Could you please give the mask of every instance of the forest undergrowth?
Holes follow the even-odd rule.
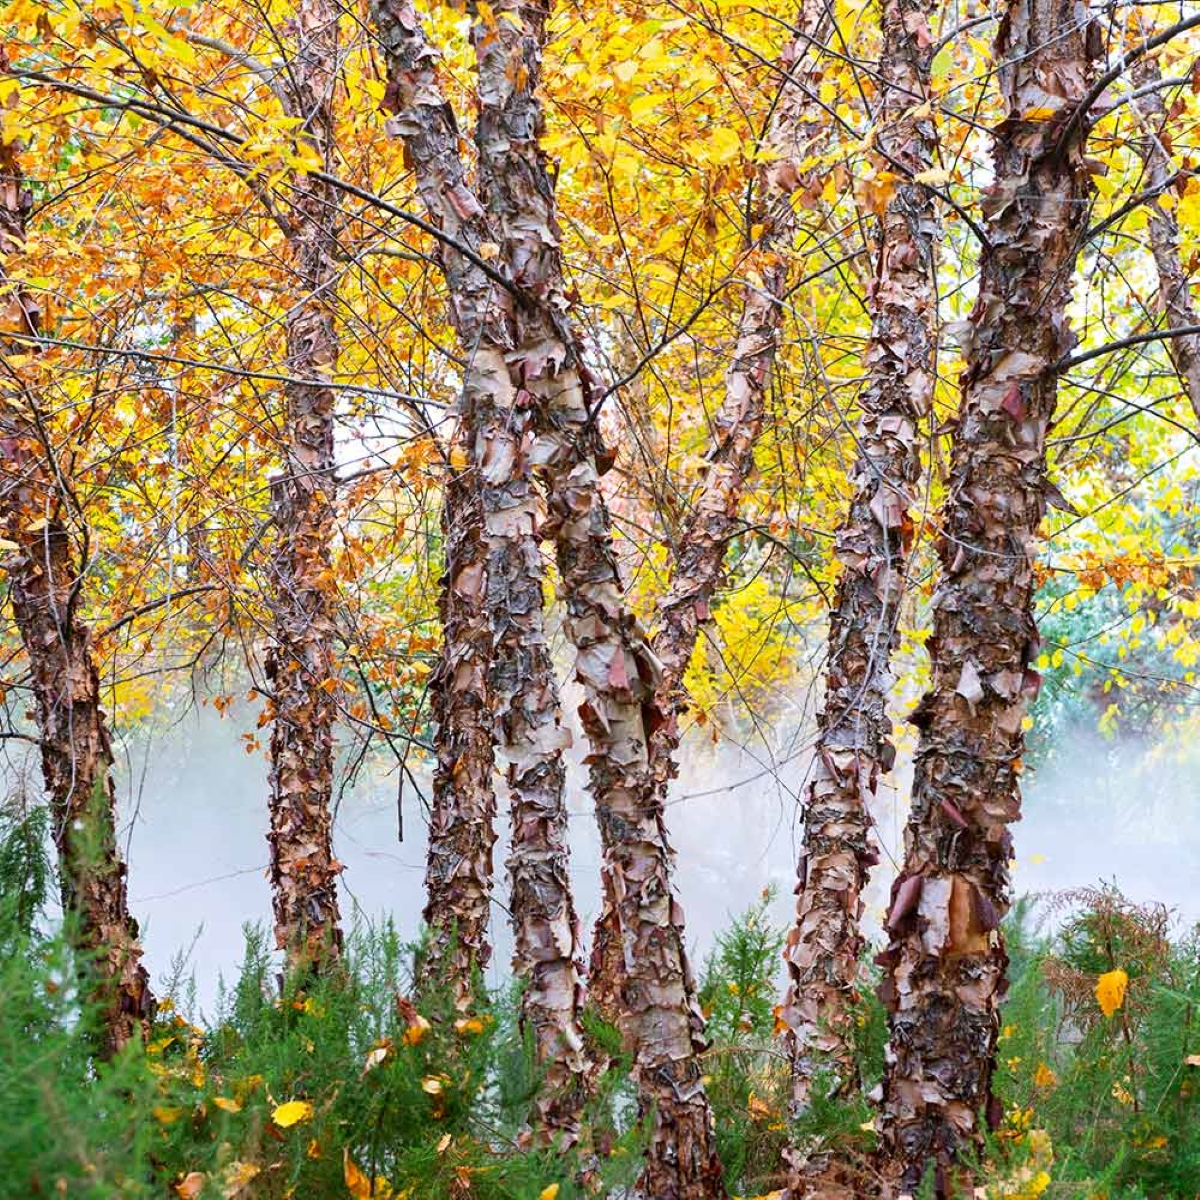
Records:
[[[214,1011],[200,1014],[182,957],[164,989],[151,1039],[98,1066],[92,1053],[97,1023],[79,1000],[69,943],[45,915],[53,875],[45,854],[45,820],[36,812],[5,826],[0,855],[0,1197],[185,1198],[379,1197],[383,1200],[553,1200],[626,1195],[637,1179],[644,1139],[619,1032],[593,1015],[586,1026],[597,1075],[577,1145],[539,1144],[525,1123],[539,1081],[534,1056],[516,1024],[517,998],[509,991],[487,994],[466,1014],[436,995],[414,996],[413,962],[421,947],[405,943],[391,924],[357,927],[338,975],[280,985],[263,931],[247,925],[244,960],[235,980],[222,982]],[[1173,938],[1167,909],[1130,902],[1111,886],[1022,900],[1008,926],[1013,981],[1004,1011],[998,1084],[1003,1116],[971,1185],[979,1198],[1085,1197],[1108,1200],[1187,1200],[1200,1194],[1200,947],[1196,932]],[[882,1073],[886,1026],[865,966],[854,1048],[861,1085],[850,1102],[818,1096],[801,1123],[788,1125],[788,1068],[777,1041],[778,966],[785,933],[770,924],[766,895],[718,937],[699,986],[709,1035],[705,1074],[730,1192],[739,1196],[782,1196],[781,1160],[788,1142],[837,1164],[842,1187],[862,1196],[874,1192],[874,1118],[869,1098]]]

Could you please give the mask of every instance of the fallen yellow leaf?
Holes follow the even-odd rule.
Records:
[[[213,1098],[213,1104],[221,1110],[233,1113],[240,1112],[242,1108],[241,1103],[235,1099],[222,1096],[217,1096]]]
[[[298,1123],[311,1119],[314,1110],[312,1105],[309,1101],[292,1100],[278,1106],[272,1112],[272,1121],[281,1128],[286,1128]]]
[[[1106,1017],[1110,1017],[1123,1006],[1128,984],[1128,975],[1123,969],[1119,968],[1099,976],[1095,990],[1096,999],[1101,1010]]]
[[[152,1113],[156,1120],[163,1124],[170,1124],[179,1119],[183,1114],[185,1110],[180,1107],[158,1106],[152,1109]]]
[[[1058,1083],[1057,1077],[1053,1070],[1048,1067],[1044,1062],[1039,1062],[1038,1066],[1035,1072],[1034,1079],[1035,1086],[1042,1088],[1050,1088]]]
[[[538,1200],[556,1200],[561,1186],[557,1183],[552,1183],[542,1190],[539,1194]]]

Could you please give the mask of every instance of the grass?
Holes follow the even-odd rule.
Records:
[[[525,1125],[539,1076],[516,1022],[517,995],[493,994],[465,1018],[429,994],[414,1002],[413,951],[390,926],[355,931],[349,939],[345,971],[336,978],[280,989],[263,933],[249,927],[242,967],[206,1022],[195,1015],[187,979],[178,972],[149,1042],[99,1066],[91,1059],[91,1014],[81,1010],[74,981],[78,972],[63,938],[40,917],[52,875],[44,859],[45,825],[36,814],[4,829],[0,850],[0,1197],[250,1199],[354,1196],[418,1200],[570,1200],[587,1195],[620,1195],[636,1178],[643,1137],[617,1033],[589,1014],[588,1033],[613,1061],[601,1079],[577,1146],[540,1145]],[[1004,1014],[997,1085],[1006,1117],[989,1145],[980,1183],[991,1198],[1074,1197],[1113,1200],[1193,1200],[1200,1192],[1200,949],[1194,937],[1172,940],[1164,910],[1131,903],[1109,888],[1059,896],[1051,910],[1057,933],[1037,934],[1030,904],[1018,906],[1008,929],[1013,981]],[[705,1056],[707,1082],[731,1193],[762,1196],[782,1186],[781,1153],[790,1137],[852,1162],[867,1160],[875,1144],[867,1095],[882,1074],[885,1022],[870,985],[864,986],[859,1016],[862,1093],[848,1102],[818,1100],[799,1130],[786,1121],[787,1073],[774,1034],[782,931],[770,927],[766,897],[719,938],[702,974],[701,996],[712,1044]],[[1122,1004],[1106,1016],[1095,998],[1098,977],[1118,970],[1129,980]]]

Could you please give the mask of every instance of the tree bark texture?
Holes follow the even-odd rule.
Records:
[[[1178,220],[1173,210],[1164,209],[1152,201],[1147,206],[1147,222],[1151,248],[1157,272],[1159,299],[1166,326],[1172,330],[1200,324],[1200,315],[1193,300],[1190,281],[1184,270],[1180,254]],[[1161,72],[1156,58],[1146,55],[1134,66],[1133,77],[1136,86],[1153,88],[1133,101],[1141,136],[1137,149],[1145,167],[1144,187],[1158,195],[1166,191],[1173,174],[1169,146],[1169,117],[1162,90],[1154,86],[1161,83]],[[1200,421],[1200,335],[1188,334],[1167,339],[1166,348],[1185,389],[1194,414]]]
[[[515,937],[514,970],[523,983],[522,1018],[535,1039],[539,1063],[546,1075],[537,1102],[540,1129],[571,1140],[576,1136],[588,1065],[580,1021],[583,996],[579,962],[579,927],[570,887],[564,752],[570,736],[562,724],[558,687],[545,628],[544,568],[540,544],[540,503],[533,476],[534,408],[529,394],[514,386],[509,361],[520,333],[511,296],[468,262],[468,273],[488,297],[480,319],[456,320],[467,363],[464,405],[469,466],[479,495],[484,608],[490,639],[488,689],[494,743],[505,766],[511,801],[510,908]],[[393,125],[405,140],[430,215],[474,252],[493,241],[488,213],[468,189],[457,149],[453,117],[438,88],[431,51],[409,6],[377,4],[377,24],[390,30]],[[512,167],[506,146],[493,158],[481,151],[480,177],[485,186]],[[480,97],[488,91],[487,72],[494,62],[485,53],[480,60]],[[511,260],[504,253],[497,259],[512,276]],[[489,119],[487,105],[481,105],[481,130]]]
[[[439,55],[426,41],[419,17],[409,0],[373,0],[370,13],[385,59],[387,86],[383,102],[390,133],[401,140],[423,205],[432,220],[452,241],[438,247],[439,262],[447,281],[450,316],[465,353],[464,382],[444,498],[442,521],[445,563],[441,609],[443,640],[440,662],[431,684],[437,762],[426,868],[427,903],[424,915],[431,934],[424,969],[429,980],[447,983],[464,1012],[471,1006],[473,976],[491,961],[489,926],[496,810],[490,692],[492,663],[490,623],[486,606],[486,560],[478,470],[472,460],[478,429],[478,411],[489,383],[473,370],[473,349],[485,343],[503,348],[507,340],[506,296],[457,246],[476,253],[489,236],[483,209],[467,179],[454,115],[442,92],[437,70]]]
[[[51,808],[62,900],[78,954],[85,995],[96,1008],[100,1024],[100,1055],[106,1059],[148,1032],[154,1005],[147,973],[142,964],[138,925],[129,911],[125,867],[117,846],[111,745],[87,626],[77,614],[81,580],[68,524],[67,497],[49,446],[49,435],[13,376],[0,384],[0,535],[6,543],[2,551],[16,623],[29,659],[46,792]],[[9,256],[23,248],[31,202],[13,142],[0,146],[0,287],[8,284],[6,266]],[[1,334],[37,335],[40,319],[35,300],[16,285],[3,298]],[[30,353],[28,343],[17,343],[9,352]]]
[[[1090,190],[1081,137],[1071,116],[1087,91],[1098,40],[1085,6],[1069,0],[1008,0],[1002,15],[994,54],[1007,115],[994,133],[994,179],[981,204],[988,242],[982,250],[980,293],[960,336],[966,363],[946,501],[938,541],[941,575],[934,602],[931,688],[911,718],[920,731],[903,869],[893,888],[886,925],[891,941],[880,957],[889,1028],[881,1133],[885,1150],[902,1169],[903,1191],[914,1192],[932,1164],[938,1196],[949,1194],[955,1157],[979,1144],[981,1108],[993,1125],[1000,1117],[991,1086],[1007,960],[999,925],[1010,904],[1011,823],[1020,817],[1019,775],[1026,704],[1037,689],[1033,567],[1039,527],[1046,508],[1046,437],[1054,416],[1057,382],[1054,366],[1074,342],[1065,313]]]
[[[938,144],[930,100],[931,0],[887,0],[882,11],[881,103],[876,122],[880,168],[901,177],[880,221],[869,304],[873,332],[864,357],[868,378],[859,401],[852,497],[835,544],[841,571],[830,617],[824,702],[804,810],[804,848],[799,866],[797,915],[785,951],[790,984],[782,1013],[793,1082],[793,1109],[798,1114],[809,1107],[815,1076],[820,1072],[832,1092],[854,1083],[852,1040],[856,989],[859,979],[861,896],[876,855],[870,839],[870,807],[880,778],[895,760],[887,704],[892,678],[890,672],[913,524],[908,512],[921,473],[918,430],[931,408],[935,380],[936,244],[939,231],[935,203],[928,189],[910,178],[932,168]]]
[[[336,369],[338,351],[330,295],[336,279],[335,238],[337,191],[310,175],[297,175],[293,182],[292,252],[298,295],[289,310],[286,327],[288,375],[306,382],[285,385],[284,471],[272,483],[272,515],[278,532],[271,578],[275,631],[266,669],[273,688],[270,819],[271,872],[276,940],[292,967],[315,967],[340,956],[342,941],[337,894],[338,865],[332,847],[332,796],[334,741],[338,685],[334,652],[336,588],[332,573],[331,544],[335,529],[334,390],[327,385]],[[333,159],[333,95],[338,69],[338,6],[329,0],[298,0],[294,18],[296,50],[286,81],[288,114],[301,119],[303,135],[328,171]]]
[[[666,719],[653,730],[649,747],[651,767],[663,800],[678,768],[674,758],[681,741],[680,721],[689,703],[683,681],[702,627],[712,621],[712,601],[722,581],[729,544],[736,532],[743,496],[754,469],[754,453],[763,425],[779,342],[792,248],[797,228],[796,206],[811,208],[815,179],[802,164],[821,134],[811,114],[807,92],[819,85],[821,66],[818,46],[829,25],[827,7],[816,0],[805,0],[797,21],[802,33],[789,44],[779,63],[783,79],[766,139],[775,156],[758,174],[758,215],[764,231],[747,257],[748,272],[732,361],[726,375],[725,394],[714,421],[714,440],[702,484],[674,545],[670,586],[657,611],[658,627],[651,645],[661,667],[655,702]],[[614,899],[609,896],[594,928],[590,988],[591,1001],[612,1020],[615,1015],[624,961]]]
[[[537,413],[537,436],[528,453],[546,483],[550,514],[546,533],[554,536],[567,613],[565,629],[576,652],[575,674],[586,696],[579,712],[589,741],[590,784],[599,819],[609,895],[616,898],[626,971],[619,1004],[643,1106],[656,1115],[641,1189],[658,1200],[724,1195],[697,1051],[702,1047],[701,1023],[683,942],[682,913],[672,894],[669,877],[671,854],[649,756],[650,732],[664,718],[654,699],[661,672],[647,639],[625,602],[613,546],[611,518],[598,481],[603,458],[589,405],[590,380],[568,318],[554,191],[539,137],[543,123],[538,88],[548,9],[540,4],[509,3],[494,7],[495,23],[477,18],[473,32],[479,65],[481,179],[489,212],[520,299],[514,308],[515,344],[507,359],[518,404]],[[520,22],[502,19],[510,11]]]

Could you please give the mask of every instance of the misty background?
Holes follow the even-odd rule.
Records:
[[[168,725],[160,721],[119,738],[118,790],[132,910],[142,924],[147,965],[156,984],[169,974],[175,957],[184,952],[201,1010],[212,1015],[221,975],[232,983],[242,957],[244,924],[272,925],[267,865],[267,761],[263,749],[247,754],[242,734],[255,726],[256,712],[232,707],[224,716],[189,699]],[[1191,818],[1200,772],[1200,755],[1187,744],[1168,746],[1063,732],[1052,760],[1026,774],[1024,818],[1015,828],[1015,890],[1019,895],[1114,881],[1135,901],[1159,900],[1178,911],[1178,929],[1200,920],[1200,829]],[[790,919],[798,844],[797,796],[802,794],[810,759],[811,722],[799,718],[789,726],[756,732],[753,744],[693,735],[685,745],[667,813],[692,962],[699,970],[718,933],[772,885],[776,890],[772,913],[781,926]],[[404,788],[404,841],[398,841],[396,764],[381,758],[367,766],[337,804],[334,852],[344,865],[341,896],[343,920],[376,922],[390,915],[405,939],[418,936],[424,899],[425,810],[411,783]],[[599,901],[599,843],[577,737],[568,783],[575,899],[587,941]],[[883,859],[868,891],[867,933],[876,936],[902,841],[912,735],[901,726],[901,757],[874,813]],[[506,911],[506,799],[501,788],[490,979],[497,984],[507,976],[511,944]],[[27,791],[39,781],[36,756],[16,754],[10,742],[4,774],[24,777]],[[428,800],[428,773],[418,768],[416,776]]]

